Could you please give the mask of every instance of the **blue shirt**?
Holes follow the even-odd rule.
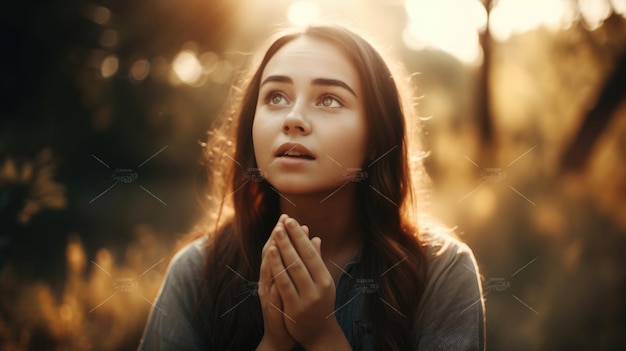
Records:
[[[484,350],[484,303],[477,265],[471,250],[467,245],[446,234],[427,234],[423,236],[429,264],[425,289],[419,305],[416,324],[414,350],[446,350],[451,351]],[[203,273],[207,239],[202,237],[189,244],[176,254],[169,265],[165,278],[151,312],[138,350],[207,350],[202,337],[202,332],[193,321],[195,303]],[[336,286],[335,316],[353,350],[358,351],[373,351],[372,336],[363,306],[365,295],[379,288],[374,280],[358,278],[358,268],[361,257],[360,253],[345,266]],[[298,346],[294,350],[303,350]]]

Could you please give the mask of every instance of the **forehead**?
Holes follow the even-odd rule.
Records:
[[[360,82],[357,71],[346,55],[344,51],[335,45],[324,40],[305,36],[301,36],[291,41],[278,50],[268,62],[262,74],[262,80],[269,76],[276,75],[282,75],[294,78],[294,79],[310,77],[311,79],[322,78],[340,79],[351,86],[355,89],[360,89]]]

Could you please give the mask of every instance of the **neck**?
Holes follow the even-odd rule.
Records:
[[[286,194],[281,194],[280,201],[280,211],[294,218],[302,225],[308,225],[311,238],[318,237],[322,240],[322,255],[325,259],[355,253],[362,241],[362,230],[357,220],[355,204],[356,184],[349,184],[334,193],[326,194],[308,194],[304,195]]]

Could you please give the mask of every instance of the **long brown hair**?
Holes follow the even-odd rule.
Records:
[[[399,83],[377,50],[363,38],[339,25],[309,26],[302,31],[283,34],[273,41],[250,76],[234,84],[233,94],[222,117],[209,136],[206,150],[212,190],[209,194],[214,210],[208,220],[212,225],[203,288],[198,301],[198,323],[205,332],[208,343],[217,350],[240,350],[255,349],[263,335],[263,319],[255,284],[259,278],[261,250],[280,214],[278,196],[258,172],[253,148],[252,131],[261,76],[268,61],[287,43],[302,35],[328,41],[346,54],[361,79],[368,132],[368,148],[366,155],[373,155],[362,168],[367,172],[367,179],[358,183],[357,197],[354,201],[364,235],[362,257],[359,270],[364,278],[376,278],[379,289],[365,296],[365,309],[378,350],[404,350],[412,345],[417,309],[424,287],[427,264],[418,233],[413,191],[407,134],[413,131],[406,123],[416,121],[410,101],[401,98]]]

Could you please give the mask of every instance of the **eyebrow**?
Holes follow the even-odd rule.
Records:
[[[347,84],[341,80],[325,78],[317,78],[312,81],[312,85],[325,86],[334,86],[346,89],[348,91],[357,98],[357,95],[353,89]],[[293,80],[287,76],[277,75],[273,75],[268,77],[261,83],[261,87],[262,86],[267,83],[272,82],[285,83],[289,83],[293,84]]]

